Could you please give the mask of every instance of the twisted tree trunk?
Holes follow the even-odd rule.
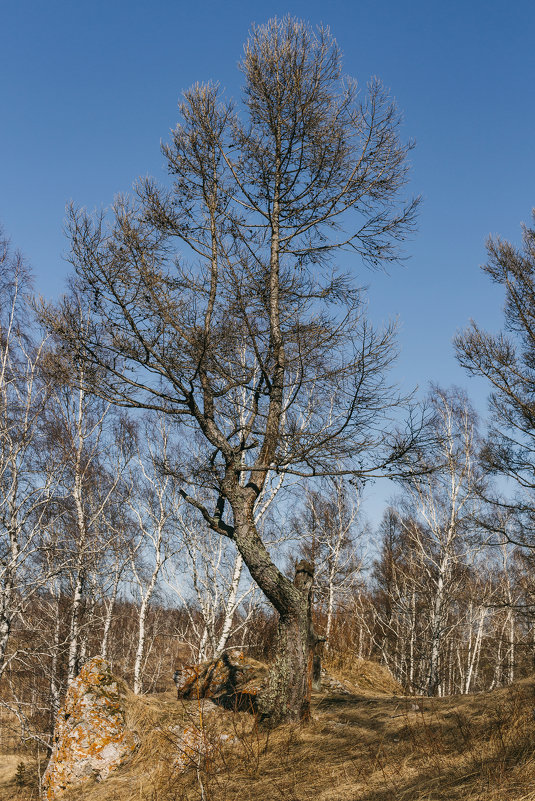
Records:
[[[320,640],[314,632],[312,621],[312,598],[313,566],[303,560],[297,564],[294,581],[295,595],[285,610],[279,612],[277,644],[275,657],[271,667],[266,688],[259,701],[260,719],[269,720],[270,726],[288,720],[305,721],[310,718],[310,704],[312,685],[314,653],[315,647]]]

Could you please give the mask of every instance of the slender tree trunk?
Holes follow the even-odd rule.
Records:
[[[0,679],[6,667],[6,657],[16,603],[16,574],[20,551],[20,544],[19,540],[20,532],[17,523],[15,505],[15,497],[17,482],[15,477],[11,490],[9,517],[7,525],[9,540],[9,551],[0,593]]]
[[[230,590],[225,607],[225,612],[221,634],[214,653],[214,658],[218,659],[225,649],[231,632],[234,616],[236,609],[236,600],[241,576],[243,567],[243,560],[239,551],[235,560],[232,581]]]
[[[515,666],[515,618],[513,610],[509,608],[508,619],[508,642],[507,665],[507,683],[512,684],[514,680]]]
[[[207,628],[206,624],[203,629],[201,638],[200,638],[197,657],[197,661],[202,662],[206,660],[207,656],[207,651],[209,640],[208,626]]]
[[[141,604],[139,612],[138,631],[138,641],[134,666],[134,679],[133,690],[136,695],[141,694],[142,690],[142,679],[141,672],[143,655],[145,646],[146,628],[145,626],[148,607],[147,598],[144,598]]]
[[[119,579],[119,573],[116,573],[111,596],[108,600],[104,602],[106,611],[105,616],[103,630],[101,650],[101,656],[106,659],[108,652],[108,648],[109,632],[110,632],[118,589]]]
[[[427,682],[427,695],[432,696],[439,690],[441,680],[438,672],[438,668],[442,636],[446,583],[445,578],[449,565],[449,556],[447,553],[440,562],[435,597],[433,603],[431,618],[431,645],[429,663],[429,668]]]
[[[79,639],[80,631],[80,620],[82,608],[84,577],[82,567],[78,566],[71,608],[69,639],[68,666],[67,679],[69,683],[76,677],[79,669],[79,653],[80,643]]]
[[[55,599],[54,608],[55,612],[54,627],[54,634],[52,646],[52,654],[50,674],[50,733],[52,734],[54,730],[56,718],[60,707],[60,691],[58,677],[58,666],[60,645],[61,623],[60,617],[61,595],[61,591],[58,589],[55,594]]]
[[[8,615],[2,615],[2,619],[0,621],[0,679],[5,669],[5,662],[11,627],[11,621]]]
[[[90,633],[90,628],[94,623],[94,614],[96,605],[97,589],[96,577],[92,574],[90,588],[84,610],[84,625],[81,629],[80,633],[79,656],[79,664],[82,665],[87,658],[89,644],[88,640]]]
[[[334,577],[331,573],[329,577],[328,596],[326,630],[325,631],[326,641],[324,646],[326,650],[328,650],[331,633],[334,608]]]
[[[138,622],[138,638],[134,668],[134,681],[133,690],[135,694],[141,694],[143,682],[142,671],[143,658],[145,649],[146,631],[146,620],[149,609],[150,602],[162,564],[161,545],[161,529],[155,544],[156,560],[151,578],[144,594],[139,574],[134,570],[135,575],[138,582],[141,599]]]
[[[465,681],[464,692],[466,694],[470,692],[472,681],[477,675],[477,666],[479,662],[479,658],[485,618],[486,618],[486,610],[482,608],[479,614],[479,619],[476,637],[473,646],[469,652],[469,659]]]
[[[502,631],[498,640],[498,645],[496,655],[496,660],[494,674],[489,690],[493,689],[501,684],[502,668],[502,639],[503,631]]]
[[[4,578],[4,584],[0,596],[0,679],[6,667],[6,656],[10,636],[13,617],[13,597],[15,593],[15,571],[14,567],[9,566],[6,571],[7,574]]]
[[[410,636],[409,657],[410,661],[409,668],[409,688],[411,692],[414,691],[415,654],[416,626],[416,593],[413,587],[411,594],[411,603],[410,607],[411,611],[410,628]]]
[[[82,458],[85,440],[83,428],[84,410],[84,391],[81,386],[83,377],[80,373],[79,382],[76,427],[76,436],[77,440],[74,469],[74,482],[72,491],[76,514],[77,537],[76,576],[72,603],[69,639],[68,674],[68,683],[72,681],[78,673],[80,656],[80,620],[82,608],[85,573],[83,563],[87,538],[86,520],[83,499],[83,473]]]

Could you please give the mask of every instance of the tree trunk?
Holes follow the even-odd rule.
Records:
[[[262,719],[272,725],[288,721],[307,721],[310,717],[310,702],[311,696],[314,650],[318,640],[313,629],[311,612],[313,569],[311,565],[303,560],[297,565],[294,582],[295,587],[299,590],[299,600],[295,602],[284,612],[279,613],[277,644],[274,661],[270,669],[267,686],[259,700],[259,709]]]
[[[429,662],[429,667],[427,681],[427,695],[432,696],[436,694],[440,695],[440,690],[442,678],[439,674],[439,660],[442,641],[446,587],[446,576],[449,569],[449,564],[450,558],[447,552],[442,558],[439,567],[435,597],[431,611],[431,644]]]
[[[108,656],[108,642],[115,606],[117,596],[120,574],[117,570],[115,574],[111,598],[104,600],[105,616],[102,636],[101,655],[106,660]]]
[[[70,623],[69,638],[68,665],[67,680],[69,685],[79,672],[80,651],[80,643],[79,639],[80,633],[80,621],[82,609],[84,577],[82,566],[78,565],[78,570],[76,578],[72,602]]]
[[[237,606],[236,601],[243,565],[243,559],[240,553],[238,552],[235,559],[231,586],[225,607],[224,619],[220,636],[214,654],[214,658],[218,660],[225,649],[232,630],[232,625]]]
[[[145,640],[146,632],[145,627],[148,608],[148,599],[144,598],[140,606],[138,624],[138,640],[134,668],[134,683],[133,688],[134,694],[138,695],[142,693],[142,663],[145,645]]]
[[[60,691],[58,670],[61,636],[61,591],[58,587],[54,586],[52,591],[55,598],[53,607],[54,611],[54,633],[52,647],[49,690],[50,696],[50,734],[53,734],[58,711],[60,707]]]

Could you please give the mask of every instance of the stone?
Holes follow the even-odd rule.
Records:
[[[344,680],[340,681],[323,668],[321,670],[321,689],[328,692],[345,695],[355,694],[356,690],[355,686],[349,682]]]
[[[196,664],[187,665],[175,672],[174,679],[177,690],[177,697],[186,699],[209,698],[215,703],[226,708],[255,712],[257,708],[257,697],[267,677],[267,665],[245,656],[241,651],[236,649],[225,653],[218,659]]]
[[[232,746],[239,742],[235,736],[226,732],[220,732],[221,728],[228,724],[225,710],[208,699],[203,699],[187,710],[188,716],[187,722],[170,726],[163,730],[167,735],[171,737],[177,753],[173,763],[174,768],[182,773],[190,768],[205,769],[207,760],[221,745]]]
[[[113,676],[108,661],[96,656],[83,666],[78,677],[69,685],[64,704],[57,717],[51,757],[43,778],[43,798],[47,801],[55,801],[66,789],[94,778],[98,780],[104,779],[134,751],[137,745],[136,736],[125,727],[125,685]]]
[[[174,763],[175,767],[182,773],[191,767],[199,768],[203,763],[205,758],[212,750],[212,744],[208,742],[202,730],[194,726],[190,726],[183,729],[179,736],[177,734],[177,749],[178,753]]]

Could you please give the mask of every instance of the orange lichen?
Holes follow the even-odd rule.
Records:
[[[256,710],[256,698],[262,687],[266,674],[267,669],[265,665],[247,657],[240,651],[234,650],[224,654],[220,659],[193,665],[187,665],[177,672],[175,679],[179,698],[210,698],[220,705],[228,708],[232,707],[252,711]]]
[[[125,729],[124,686],[115,679],[106,660],[96,657],[84,665],[79,675],[69,686],[64,705],[57,717],[52,755],[43,779],[43,796],[46,801],[53,801],[60,796],[66,788],[92,778],[103,779],[127,757],[136,747],[135,735]]]

